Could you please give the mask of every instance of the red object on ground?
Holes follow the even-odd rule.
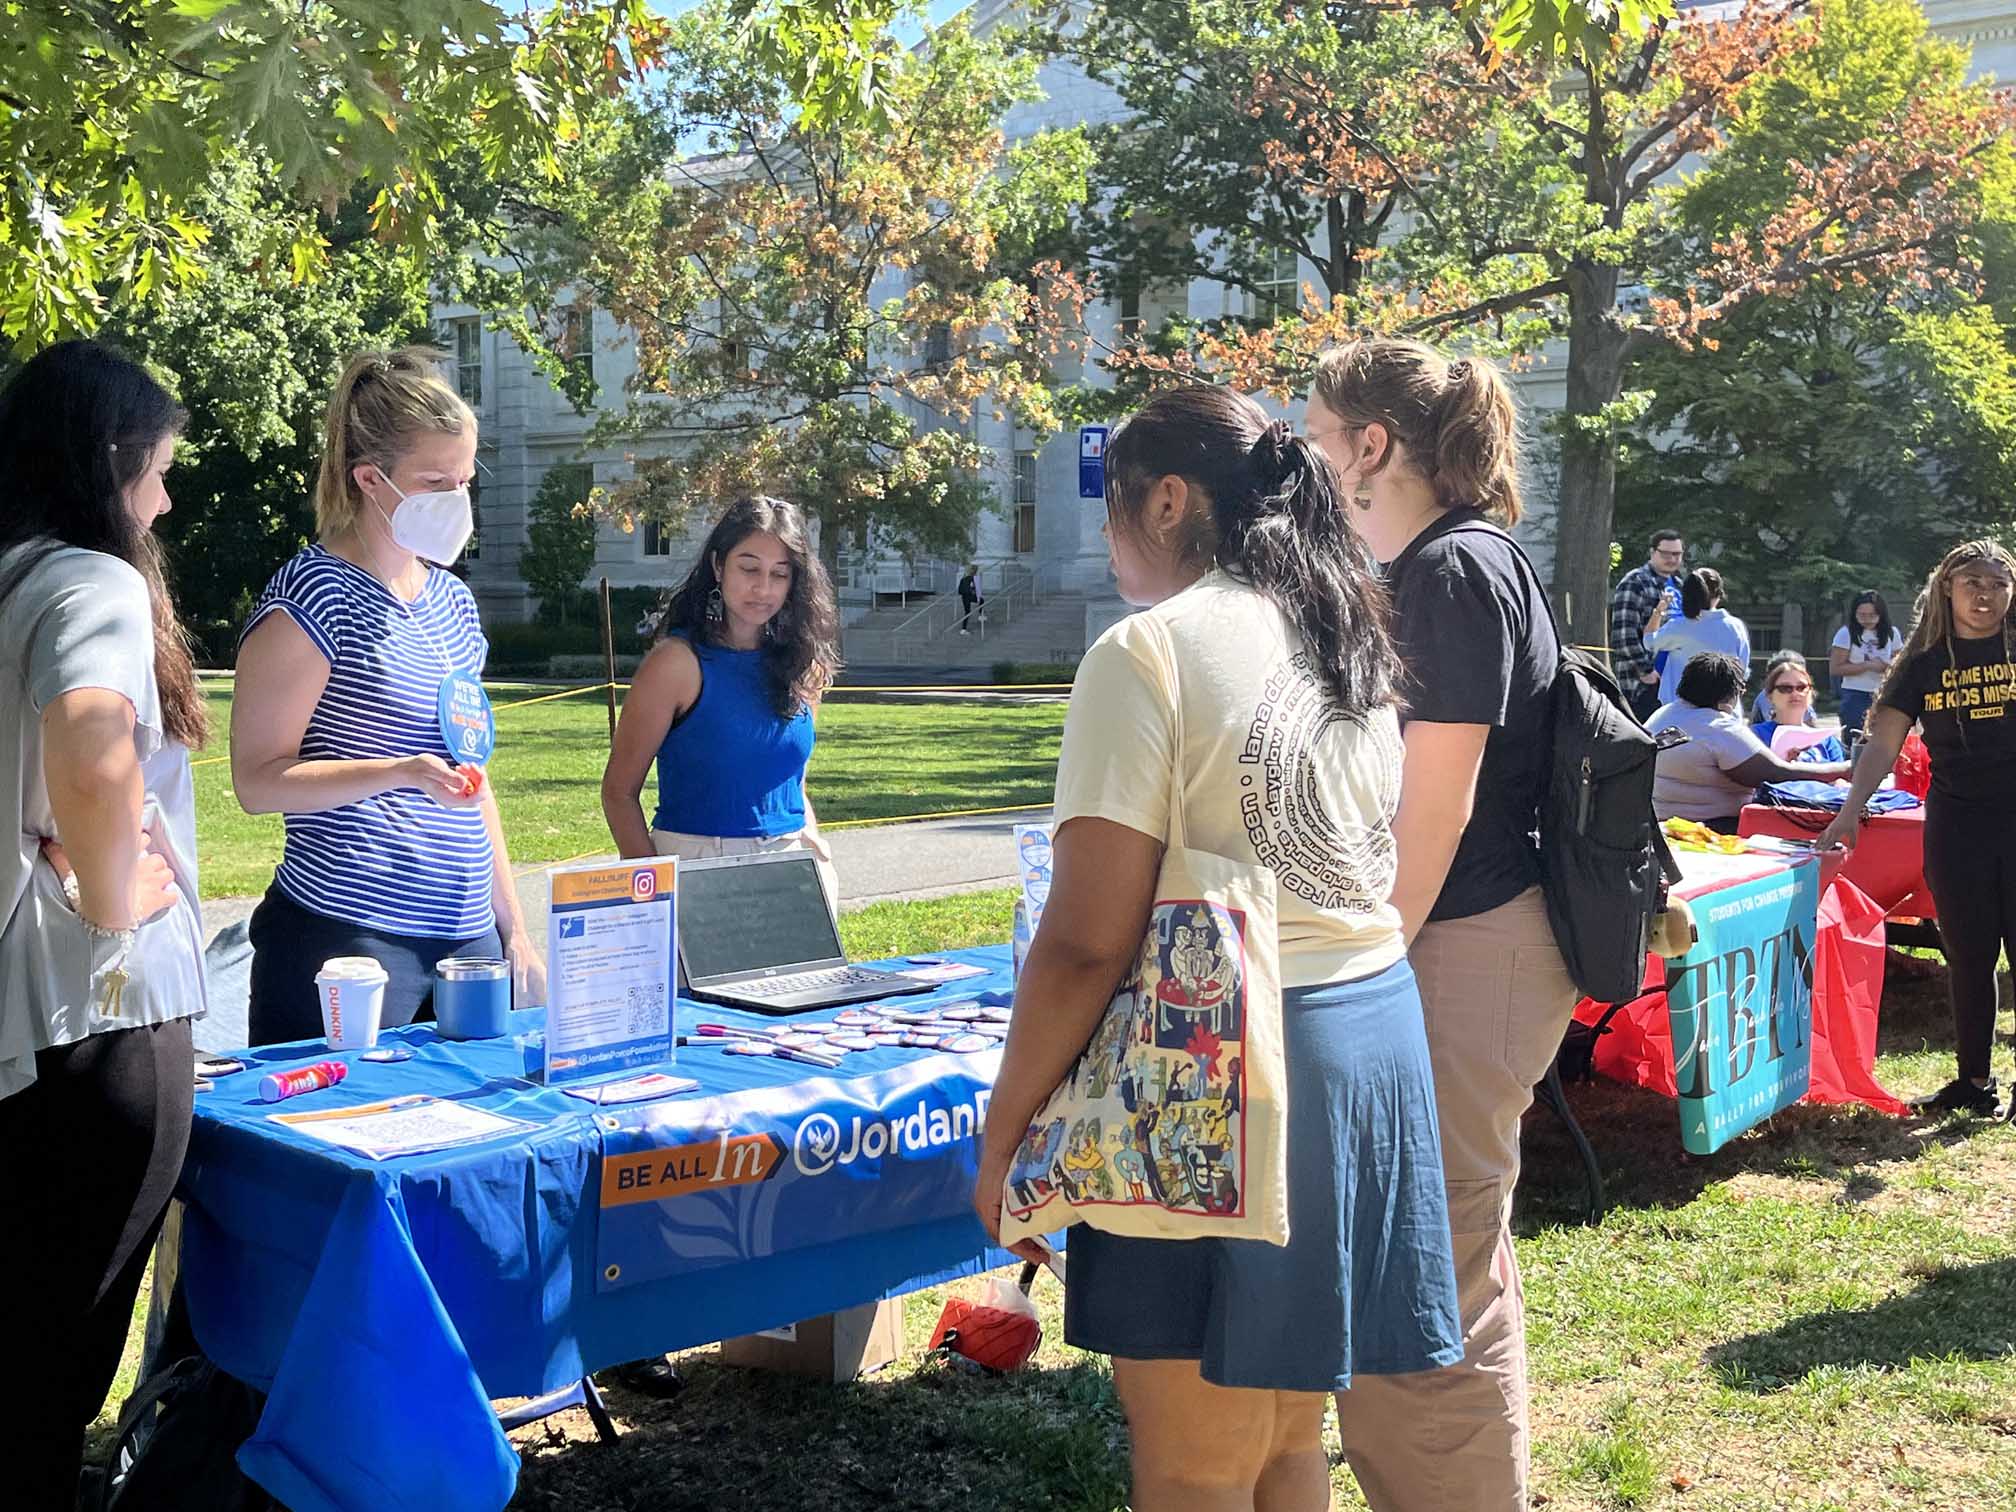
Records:
[[[1823,883],[1815,937],[1810,1086],[1804,1101],[1835,1103],[1859,1102],[1885,1113],[1902,1116],[1909,1110],[1875,1081],[1873,1064],[1884,971],[1885,946],[1882,909],[1841,875]],[[1665,987],[1664,962],[1655,957],[1649,960],[1645,994],[1619,1009],[1593,1047],[1595,1071],[1612,1079],[1671,1097],[1678,1096]],[[1593,1026],[1608,1008],[1585,998],[1574,1011],[1576,1020]]]
[[[1860,828],[1856,847],[1839,873],[1884,911],[1885,916],[1936,919],[1937,909],[1923,875],[1923,832],[1925,809],[1921,807],[1865,818]],[[1811,840],[1817,836],[1819,827],[1802,825],[1781,809],[1764,804],[1745,806],[1739,819],[1739,834]]]
[[[1041,1343],[1041,1326],[1027,1296],[997,1277],[989,1277],[988,1300],[980,1301],[956,1297],[947,1299],[927,1347],[933,1351],[943,1346],[990,1369],[1005,1373],[1019,1369],[1033,1357]]]

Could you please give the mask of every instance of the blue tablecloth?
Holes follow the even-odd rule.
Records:
[[[296,1512],[496,1512],[512,1495],[518,1465],[489,1399],[540,1394],[622,1361],[774,1327],[1006,1263],[966,1205],[979,1146],[971,1132],[999,1057],[894,1048],[848,1054],[837,1071],[695,1047],[681,1050],[676,1072],[701,1080],[700,1093],[607,1110],[529,1080],[543,1014],[515,1014],[511,1038],[456,1044],[419,1025],[380,1038],[415,1049],[412,1061],[379,1065],[309,1043],[250,1052],[253,1067],[200,1095],[181,1194],[187,1204],[182,1274],[197,1340],[222,1368],[270,1394],[259,1431],[239,1454],[245,1471]],[[740,1232],[700,1235],[686,1218],[651,1228],[649,1202],[613,1208],[603,1186],[603,1153],[672,1146],[690,1113],[693,1150],[710,1151],[754,1107],[749,1126],[773,1131],[748,1140],[790,1179],[746,1175]],[[448,1150],[376,1162],[272,1121],[269,1114],[361,1104],[418,1092],[465,1101],[534,1126],[526,1132]],[[272,1107],[257,1100],[257,1082],[267,1069],[333,1057],[349,1063],[341,1085]],[[944,986],[936,999],[1008,986],[1006,947],[955,953],[991,974]],[[846,1164],[863,1142],[857,1109],[879,1106],[866,1142],[916,1166]],[[816,1234],[793,1235],[810,1189],[841,1205]],[[678,1025],[741,1020],[731,1009],[680,1001]],[[635,1251],[641,1234],[649,1254],[616,1266],[597,1246],[620,1241]],[[910,1191],[909,1205],[874,1210],[882,1188]],[[696,1205],[735,1225],[727,1201]],[[960,1098],[960,1124],[937,1107]],[[836,1175],[821,1188],[802,1177]]]

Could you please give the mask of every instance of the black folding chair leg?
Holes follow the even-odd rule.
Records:
[[[1607,1205],[1604,1184],[1598,1159],[1589,1141],[1575,1118],[1566,1098],[1557,1063],[1550,1063],[1543,1081],[1535,1088],[1536,1098],[1550,1108],[1561,1122],[1572,1140],[1583,1163],[1588,1195],[1587,1222],[1599,1222]]]

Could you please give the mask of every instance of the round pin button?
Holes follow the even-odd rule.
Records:
[[[414,1052],[409,1048],[398,1046],[385,1046],[361,1052],[359,1059],[375,1063],[396,1063],[413,1059]]]

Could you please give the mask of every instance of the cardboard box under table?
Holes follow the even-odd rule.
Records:
[[[900,1299],[888,1299],[722,1342],[719,1355],[724,1364],[811,1377],[836,1383],[850,1381],[893,1362],[903,1354],[903,1305]]]
[[[182,1272],[197,1340],[223,1369],[268,1394],[263,1420],[239,1458],[251,1476],[296,1512],[497,1512],[512,1495],[518,1464],[491,1401],[553,1392],[616,1363],[840,1313],[826,1366],[892,1349],[882,1300],[1013,1261],[987,1244],[970,1205],[981,1123],[999,1056],[892,1047],[851,1054],[833,1071],[713,1050],[682,1050],[677,1072],[701,1079],[700,1091],[654,1102],[602,1108],[525,1077],[544,1015],[514,1013],[511,1037],[458,1044],[419,1024],[380,1036],[416,1052],[406,1063],[377,1064],[344,1054],[350,1073],[341,1085],[270,1107],[256,1101],[262,1073],[330,1056],[319,1041],[245,1052],[253,1066],[200,1096],[181,1191],[186,1207]],[[508,1133],[449,1148],[376,1160],[269,1117],[276,1112],[344,1109],[422,1093],[516,1121]],[[939,989],[945,999],[1009,985],[1006,946],[958,953],[991,973]],[[771,1023],[720,1007],[680,1002],[677,1022]],[[849,1309],[873,1309],[858,1351]]]

